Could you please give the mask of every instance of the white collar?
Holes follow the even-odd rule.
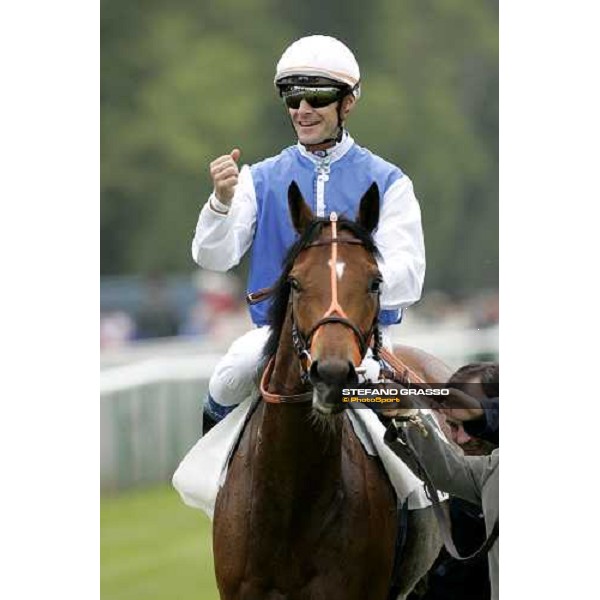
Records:
[[[329,149],[320,151],[314,153],[309,151],[299,142],[297,143],[297,147],[301,155],[307,158],[316,164],[321,163],[327,157],[329,157],[329,163],[332,163],[342,158],[350,149],[355,142],[348,132],[344,129],[342,140]]]

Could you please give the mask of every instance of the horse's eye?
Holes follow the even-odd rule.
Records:
[[[296,291],[300,291],[301,289],[300,283],[294,278],[290,277],[289,280],[288,280],[291,287],[293,289]]]
[[[382,279],[378,277],[378,278],[373,279],[370,285],[369,290],[370,293],[379,293],[381,290]]]

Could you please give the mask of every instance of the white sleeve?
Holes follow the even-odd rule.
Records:
[[[202,209],[199,216],[192,245],[192,255],[194,259],[201,267],[216,271],[226,271],[238,264],[245,253],[251,245],[256,224],[257,208],[255,190],[250,168],[245,164],[241,170],[229,212],[225,214],[218,213],[211,208],[210,203],[214,196],[214,192]]]
[[[405,175],[389,187],[384,195],[378,226],[374,234],[374,238],[381,255],[377,262],[383,278],[381,301],[382,308],[387,309],[406,308],[420,299],[425,275],[425,250],[419,204],[414,194],[412,181]]]

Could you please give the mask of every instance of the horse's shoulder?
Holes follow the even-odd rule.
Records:
[[[432,383],[444,383],[448,380],[452,373],[452,369],[447,364],[437,357],[419,348],[411,346],[399,344],[395,344],[393,349],[394,355],[398,358],[410,368],[420,373],[427,382]]]

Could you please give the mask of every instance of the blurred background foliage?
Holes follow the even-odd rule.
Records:
[[[143,275],[156,272],[189,274],[194,268],[189,249],[198,214],[212,188],[208,171],[210,160],[238,146],[245,164],[276,154],[295,139],[272,83],[276,62],[287,45],[300,36],[321,32],[339,37],[354,50],[361,68],[364,94],[349,120],[349,129],[357,142],[399,166],[412,178],[422,208],[428,261],[426,287],[457,294],[498,287],[498,4],[496,0],[372,0],[368,6],[356,0],[306,0],[302,3],[277,0],[223,0],[216,2],[185,0],[102,0],[101,17],[102,58],[101,69],[102,142],[101,275]]]

